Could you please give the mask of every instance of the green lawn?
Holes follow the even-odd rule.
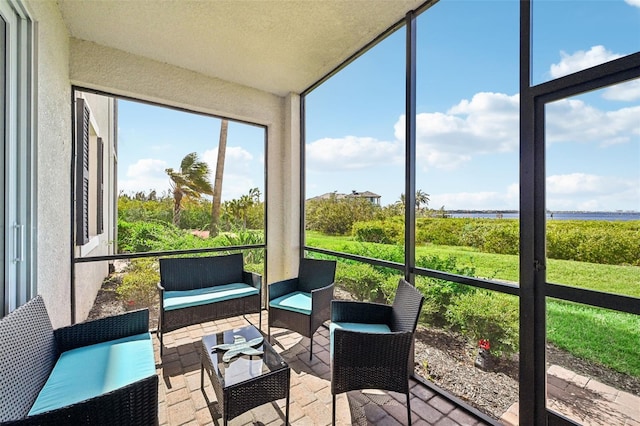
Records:
[[[547,282],[631,296],[640,298],[640,267],[630,266],[605,265],[553,259],[549,259],[547,265]],[[425,255],[452,256],[456,258],[459,266],[474,266],[477,277],[481,277],[514,282],[518,282],[519,270],[518,256],[483,253],[472,248],[431,245],[416,247],[416,258]],[[307,232],[307,245],[332,250],[352,253],[356,252],[361,245],[376,245],[373,243],[359,243],[350,237],[334,236],[327,236],[314,232]]]
[[[622,313],[561,301],[549,300],[547,306],[547,339],[555,345],[572,353],[577,356],[633,376],[640,377],[640,358],[637,351],[640,346],[640,316]],[[547,265],[547,282],[631,296],[640,298],[640,267],[605,265],[550,259]],[[442,257],[452,256],[456,258],[458,267],[471,266],[475,269],[477,277],[481,277],[514,282],[518,283],[519,265],[517,256],[482,253],[471,248],[443,246],[422,246],[416,248],[416,259],[425,255],[436,255]],[[342,252],[359,253],[363,244],[373,244],[356,242],[350,237],[331,237],[308,231],[306,245]]]

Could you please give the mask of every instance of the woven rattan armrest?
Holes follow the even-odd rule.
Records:
[[[149,326],[149,313],[148,308],[99,319],[85,322],[54,330],[54,335],[60,352],[64,352],[76,348],[90,345],[148,332]]]
[[[261,290],[262,279],[261,275],[256,273],[245,271],[243,271],[243,282],[259,290]]]
[[[389,305],[374,303],[353,301],[333,300],[332,305],[331,318],[332,322],[346,322],[359,323],[382,324],[390,325],[390,321],[393,308]]]
[[[333,283],[329,285],[321,288],[316,289],[311,291],[312,303],[312,310],[317,307],[324,306],[330,306],[333,298],[334,289],[334,285]]]
[[[162,285],[160,281],[159,283],[158,281],[157,286],[159,297],[159,310],[161,316],[161,313],[164,309],[164,293],[165,289]]]
[[[269,299],[270,301],[287,294],[297,291],[298,287],[298,278],[292,278],[286,280],[275,282],[269,285]]]

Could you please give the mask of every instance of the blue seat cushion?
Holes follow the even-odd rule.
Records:
[[[340,329],[358,332],[369,333],[387,333],[391,332],[390,328],[385,324],[356,323],[344,322],[331,322],[329,326],[330,334],[330,356],[332,357],[333,353],[334,343],[334,332],[336,329]]]
[[[305,292],[297,291],[295,292],[289,293],[270,301],[269,306],[272,307],[300,313],[307,315],[311,315],[312,305],[312,301],[311,294]]]
[[[231,283],[229,284],[220,285],[198,289],[178,291],[165,291],[163,299],[164,303],[164,309],[166,311],[197,306],[238,298],[259,294],[259,290],[256,288],[244,283]]]
[[[61,354],[50,375],[28,414],[33,415],[68,406],[115,390],[155,374],[155,361],[150,333],[149,332],[74,349]]]

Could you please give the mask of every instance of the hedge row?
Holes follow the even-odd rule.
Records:
[[[640,221],[601,221],[563,220],[547,222],[547,256],[551,258],[603,264],[640,266]],[[419,218],[416,222],[416,244],[427,244],[474,247],[484,252],[503,254],[519,254],[519,221],[514,219],[433,218]],[[352,233],[356,240],[390,244],[404,242],[404,224],[399,220],[390,219],[354,223]]]

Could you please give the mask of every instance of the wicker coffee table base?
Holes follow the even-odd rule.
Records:
[[[289,390],[290,378],[290,370],[289,366],[253,377],[240,383],[225,387],[221,383],[203,339],[201,345],[201,389],[204,395],[204,377],[205,369],[210,379],[219,404],[221,405],[223,422],[226,426],[228,421],[251,409],[279,399],[286,398],[285,419],[285,425],[289,424],[289,406],[290,394]],[[265,356],[269,356],[267,352],[276,354],[270,346],[268,351],[265,347]],[[269,345],[266,337],[263,345]]]

